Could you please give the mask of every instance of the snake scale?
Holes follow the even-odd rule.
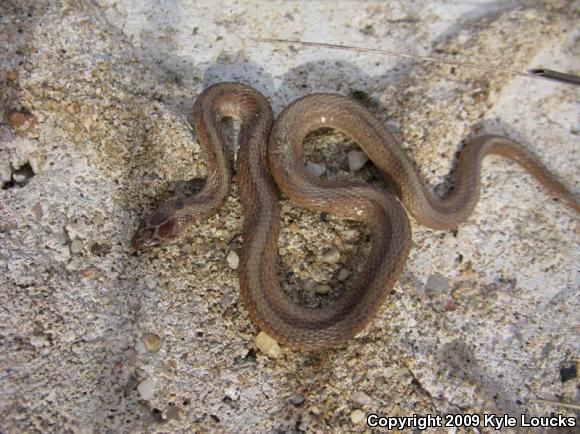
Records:
[[[156,246],[184,231],[192,222],[212,215],[223,205],[229,193],[232,176],[226,152],[226,137],[220,122],[227,117],[240,119],[241,123],[237,164],[237,175],[245,222],[239,272],[241,298],[252,319],[259,328],[288,346],[303,350],[321,350],[337,346],[353,337],[369,323],[385,300],[404,268],[411,247],[411,228],[407,212],[419,223],[434,229],[451,229],[466,221],[479,199],[481,161],[487,154],[498,154],[518,162],[551,193],[580,212],[580,201],[554,177],[531,152],[515,141],[500,136],[482,136],[470,141],[461,152],[457,166],[455,187],[445,199],[440,198],[427,189],[413,163],[387,129],[362,105],[344,96],[322,93],[305,96],[288,105],[275,120],[269,103],[263,95],[250,87],[235,83],[219,83],[208,88],[199,95],[193,106],[193,123],[206,158],[208,172],[205,184],[200,192],[184,200],[165,203],[144,220],[132,239],[133,248],[144,250]],[[370,231],[371,251],[357,280],[337,301],[321,309],[309,309],[292,302],[280,287],[277,270],[280,209],[278,188],[294,202],[316,211],[327,212],[364,223]],[[306,171],[303,160],[303,143],[307,134],[321,128],[332,128],[350,137],[360,146],[389,182],[390,191],[381,191],[360,181],[340,181],[320,179]]]

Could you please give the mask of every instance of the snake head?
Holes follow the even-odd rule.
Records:
[[[162,244],[178,232],[178,220],[171,207],[162,206],[142,222],[132,238],[131,243],[134,249],[139,250],[147,250]]]

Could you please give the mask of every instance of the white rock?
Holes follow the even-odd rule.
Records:
[[[154,395],[155,391],[155,384],[152,379],[147,379],[143,381],[138,385],[137,389],[142,399],[147,401],[152,399]]]
[[[360,391],[354,393],[351,398],[357,404],[363,406],[367,405],[371,405],[373,402],[371,398],[365,393]]]
[[[154,333],[147,332],[142,335],[142,339],[143,343],[148,351],[151,352],[156,352],[159,350],[161,343],[161,339],[158,335]]]
[[[220,300],[220,304],[223,309],[227,309],[235,304],[236,299],[234,294],[232,293],[227,293],[223,294]]]
[[[255,341],[258,348],[263,352],[268,355],[272,357],[278,357],[281,353],[281,349],[278,344],[277,341],[264,332],[262,330],[257,336]]]
[[[357,150],[349,151],[347,155],[349,170],[355,172],[361,169],[369,159],[365,153]]]
[[[360,410],[357,409],[352,412],[350,416],[352,422],[356,424],[357,424],[363,421],[365,417],[365,413]]]
[[[395,120],[391,120],[391,121],[386,122],[385,126],[389,132],[394,133],[398,132],[400,129],[400,124],[399,122]]]
[[[30,344],[34,347],[38,349],[49,345],[49,342],[47,338],[43,335],[34,335],[30,337]]]
[[[228,387],[224,390],[224,395],[234,401],[238,400],[239,399],[241,394],[240,390],[236,387],[232,386]]]
[[[330,286],[326,285],[318,285],[316,288],[316,293],[321,295],[325,295],[330,293],[332,289],[331,288]]]
[[[447,278],[438,273],[434,273],[428,277],[427,281],[425,285],[425,290],[428,295],[435,295],[438,293],[442,293],[449,292],[450,288]]]
[[[290,401],[293,405],[298,406],[304,403],[305,399],[305,397],[301,394],[294,394],[290,399]]]
[[[307,162],[305,167],[307,171],[311,174],[316,177],[320,177],[321,176],[325,173],[327,169],[323,164],[319,164],[310,162]]]
[[[239,264],[239,258],[236,252],[232,250],[233,251],[230,251],[226,259],[227,262],[229,267],[234,270],[238,268]]]
[[[83,244],[83,243],[80,239],[76,239],[74,240],[73,240],[70,247],[72,255],[73,254],[77,254],[82,252],[84,247]]]
[[[525,12],[524,16],[526,20],[531,20],[529,21],[536,20],[538,17],[538,12],[535,10],[533,9],[526,12]]]
[[[341,281],[345,281],[348,277],[350,274],[349,270],[348,270],[344,268],[342,269],[341,269],[338,275],[338,280]]]
[[[182,252],[185,254],[190,254],[194,252],[194,248],[192,244],[184,244],[182,248]]]
[[[67,225],[66,224],[66,228],[67,234],[71,239],[82,238],[82,226],[78,223],[71,223]]]
[[[24,182],[28,179],[26,175],[24,174],[18,173],[14,173],[13,176],[14,181],[18,183],[22,183]]]
[[[323,261],[328,263],[331,264],[336,264],[340,259],[340,254],[338,250],[334,247],[329,250],[323,254],[322,259]]]
[[[308,291],[315,291],[318,285],[314,280],[307,280],[305,283],[304,288]]]

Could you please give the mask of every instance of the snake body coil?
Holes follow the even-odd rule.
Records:
[[[404,207],[419,223],[435,229],[454,228],[468,218],[478,201],[481,161],[488,154],[499,154],[519,163],[553,194],[580,211],[579,200],[544,168],[538,159],[517,142],[499,136],[482,136],[468,143],[462,152],[458,163],[455,188],[447,198],[441,199],[427,190],[412,162],[392,135],[361,105],[343,96],[328,94],[313,94],[299,99],[288,105],[274,122],[271,108],[265,97],[250,87],[234,83],[220,83],[205,90],[196,100],[193,110],[193,120],[199,141],[205,151],[208,170],[207,182],[201,192],[182,201],[165,203],[141,224],[131,242],[136,249],[145,249],[158,245],[182,231],[193,221],[214,214],[226,200],[232,178],[225,151],[225,138],[220,128],[220,121],[225,117],[239,118],[242,124],[237,162],[237,176],[244,213],[245,226],[239,271],[241,296],[254,322],[271,336],[296,349],[319,350],[337,346],[353,337],[371,321],[396,282],[405,265],[411,246],[411,228]],[[371,251],[363,270],[352,288],[334,303],[321,309],[307,309],[292,302],[280,288],[277,270],[277,246],[279,234],[279,197],[277,185],[293,201],[313,210],[327,212],[363,222],[371,232]],[[324,127],[338,130],[356,141],[389,181],[393,192],[380,191],[362,182],[354,181],[331,181],[316,178],[305,170],[302,155],[303,142],[308,133]]]

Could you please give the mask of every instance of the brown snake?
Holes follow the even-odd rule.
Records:
[[[413,163],[387,129],[357,102],[342,96],[330,94],[311,94],[289,104],[274,122],[271,106],[264,96],[250,87],[234,83],[221,83],[210,87],[200,94],[193,107],[193,121],[199,141],[205,152],[208,170],[206,184],[199,193],[184,200],[165,203],[143,222],[132,239],[135,249],[146,249],[160,244],[184,230],[194,221],[214,214],[223,204],[229,193],[232,176],[225,150],[226,140],[219,123],[227,116],[241,120],[240,146],[237,161],[237,174],[245,222],[240,267],[240,288],[243,301],[256,325],[280,341],[296,349],[319,350],[337,346],[356,335],[371,321],[396,282],[405,265],[411,247],[411,227],[405,208],[419,223],[435,229],[455,228],[470,216],[478,200],[482,159],[488,154],[498,154],[518,162],[553,194],[580,212],[580,201],[548,172],[537,158],[521,145],[507,138],[495,136],[478,137],[465,146],[458,161],[455,187],[445,200],[437,197],[426,188]],[[277,186],[293,201],[312,210],[327,212],[363,222],[370,229],[371,250],[363,270],[350,290],[334,303],[321,309],[309,309],[292,302],[280,287],[277,270],[277,246],[279,234],[279,195]],[[321,128],[332,128],[345,134],[357,142],[389,182],[392,192],[381,191],[360,181],[333,181],[316,178],[305,170],[302,153],[303,143],[307,134]]]

